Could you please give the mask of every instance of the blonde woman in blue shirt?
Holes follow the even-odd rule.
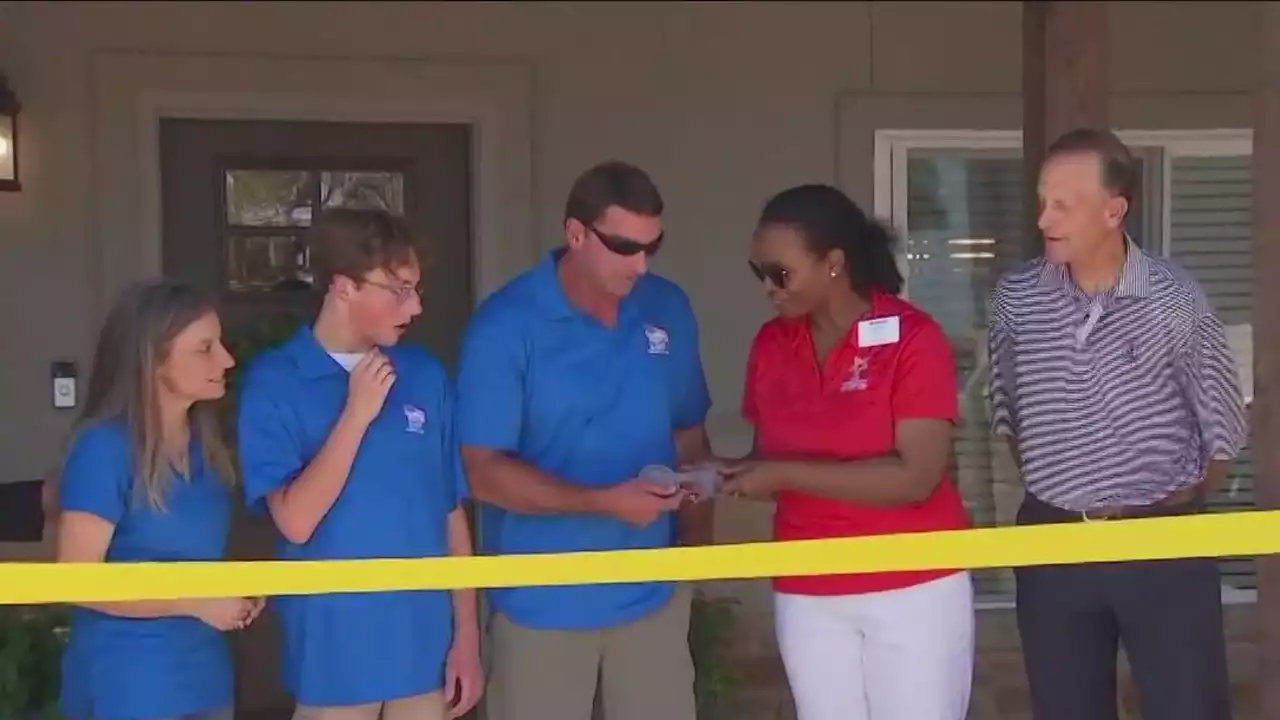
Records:
[[[211,404],[225,394],[225,372],[235,363],[222,344],[219,319],[208,299],[189,286],[158,279],[129,287],[115,303],[99,336],[85,406],[59,478],[59,562],[215,561],[224,558],[231,514],[233,473]],[[231,720],[233,711],[233,669],[225,632],[246,627],[262,610],[261,600],[236,598],[83,603],[74,609],[68,648],[63,659],[61,710],[69,720]]]

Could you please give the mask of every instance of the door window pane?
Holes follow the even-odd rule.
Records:
[[[323,200],[323,207],[364,207],[382,209],[397,215],[404,214],[404,178],[402,173],[389,172],[327,171],[321,174],[321,196]]]
[[[308,226],[311,220],[312,210],[311,175],[308,171],[283,170],[230,170],[225,172],[225,217],[228,225],[251,227]]]
[[[229,267],[228,280],[231,290],[260,292],[267,291],[294,291],[311,289],[312,279],[309,264],[309,252],[301,238],[296,235],[271,235],[234,233],[227,238]]]
[[[230,168],[223,173],[225,187],[223,212],[227,289],[233,292],[291,292],[311,290],[313,281],[305,232],[322,207],[355,207],[383,209],[400,216],[404,215],[405,175],[401,171],[363,170]]]

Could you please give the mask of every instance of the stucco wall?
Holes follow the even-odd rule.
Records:
[[[514,171],[503,182],[524,192],[531,202],[506,229],[515,259],[555,243],[562,198],[576,172],[607,155],[628,158],[651,170],[669,199],[669,242],[655,264],[686,288],[701,319],[704,356],[716,405],[711,422],[712,437],[724,452],[740,451],[749,438],[736,413],[746,347],[768,309],[742,261],[753,217],[767,194],[801,181],[838,181],[870,206],[872,181],[870,133],[878,126],[1017,126],[1021,66],[1020,3],[617,3],[328,3],[303,7],[268,3],[18,3],[0,2],[0,66],[24,101],[22,194],[0,194],[0,329],[0,481],[37,477],[51,462],[71,417],[49,406],[48,363],[66,356],[87,364],[91,337],[107,297],[122,278],[142,271],[127,252],[146,223],[137,215],[138,165],[126,150],[98,147],[123,110],[101,95],[122,82],[119,67],[165,65],[169,54],[210,58],[201,89],[313,88],[323,80],[342,92],[359,92],[363,69],[318,79],[308,73],[356,60],[397,75],[381,91],[411,92],[414,68],[494,66],[517,70],[530,101],[512,115],[526,133],[527,174]],[[1260,61],[1257,3],[1112,2],[1112,88],[1119,113],[1154,127],[1237,127],[1248,124],[1248,98]],[[725,504],[718,523],[726,540],[761,538],[767,533],[767,508]],[[759,583],[725,583],[743,596],[756,621],[747,651],[768,651],[766,594]],[[234,61],[239,73],[214,72]]]
[[[791,182],[839,179],[869,203],[871,157],[865,137],[838,137],[837,100],[842,96],[903,104],[902,123],[920,124],[933,110],[1019,90],[1021,8],[1015,3],[611,4],[320,4],[302,12],[286,4],[0,3],[0,60],[24,102],[24,193],[0,196],[0,283],[10,300],[0,310],[7,341],[0,345],[0,480],[33,477],[50,462],[69,417],[49,407],[48,362],[64,355],[87,362],[88,345],[110,283],[95,261],[129,238],[99,236],[104,178],[131,204],[135,177],[115,177],[121,168],[92,166],[97,123],[95,73],[105,51],[252,57],[260,65],[272,59],[379,58],[409,61],[504,61],[531,72],[532,214],[526,239],[545,246],[556,240],[556,218],[569,181],[586,165],[608,155],[634,159],[654,173],[670,200],[670,243],[656,264],[686,287],[702,319],[704,351],[717,408],[713,430],[726,441],[742,441],[735,411],[745,348],[767,308],[740,261],[753,216],[765,196]],[[1258,11],[1254,3],[1113,3],[1113,90],[1120,95],[1159,93],[1214,101],[1185,104],[1207,123],[1217,114],[1240,118],[1219,95],[1246,92],[1254,79],[1260,50],[1251,31]],[[209,77],[211,88],[253,83],[253,78]],[[945,104],[911,104],[920,95],[945,97]]]

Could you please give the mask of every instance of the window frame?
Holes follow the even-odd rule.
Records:
[[[902,293],[903,298],[910,298],[910,261],[905,240],[908,231],[906,198],[908,193],[907,162],[909,153],[914,150],[1009,151],[1021,157],[1023,148],[1022,130],[976,129],[880,129],[874,133],[873,184],[873,209],[876,216],[890,223],[905,241],[894,252],[906,280]],[[1154,203],[1159,222],[1159,243],[1148,250],[1168,258],[1172,251],[1172,173],[1174,158],[1188,157],[1253,156],[1253,129],[1116,130],[1117,136],[1131,149],[1157,148],[1160,153],[1160,166],[1151,174],[1158,183],[1156,190],[1147,189],[1144,206]],[[1257,590],[1231,588],[1224,583],[1221,590],[1224,605],[1249,605],[1257,602]],[[976,610],[1006,610],[1015,607],[1014,595],[978,595],[975,599]]]
[[[218,293],[221,298],[289,306],[298,298],[312,301],[323,295],[323,288],[313,287],[307,290],[269,291],[231,287],[232,273],[228,262],[231,237],[252,235],[290,237],[306,245],[306,238],[316,218],[326,209],[321,191],[322,177],[325,172],[361,172],[398,174],[401,178],[401,200],[400,217],[409,217],[416,209],[414,162],[403,157],[374,155],[348,157],[325,155],[295,156],[247,156],[224,154],[215,157],[217,215],[219,224],[218,255],[221,259],[218,266]],[[311,209],[311,217],[306,225],[244,225],[232,223],[227,213],[232,199],[227,194],[227,176],[233,172],[302,172],[311,175],[308,203]]]

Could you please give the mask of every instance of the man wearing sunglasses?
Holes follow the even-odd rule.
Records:
[[[587,170],[572,186],[564,216],[564,245],[484,301],[472,319],[463,344],[458,381],[459,437],[472,491],[481,506],[480,547],[486,553],[559,552],[650,548],[710,540],[710,503],[691,503],[682,491],[638,477],[647,465],[686,465],[710,456],[703,424],[710,402],[699,353],[696,322],[686,294],[670,281],[648,273],[648,262],[663,244],[663,200],[642,169],[610,161]],[[687,640],[690,606],[690,588],[668,582],[606,585],[498,589],[490,592],[493,671],[487,708],[490,720],[589,720],[599,681],[607,720],[694,720],[693,669]]]

